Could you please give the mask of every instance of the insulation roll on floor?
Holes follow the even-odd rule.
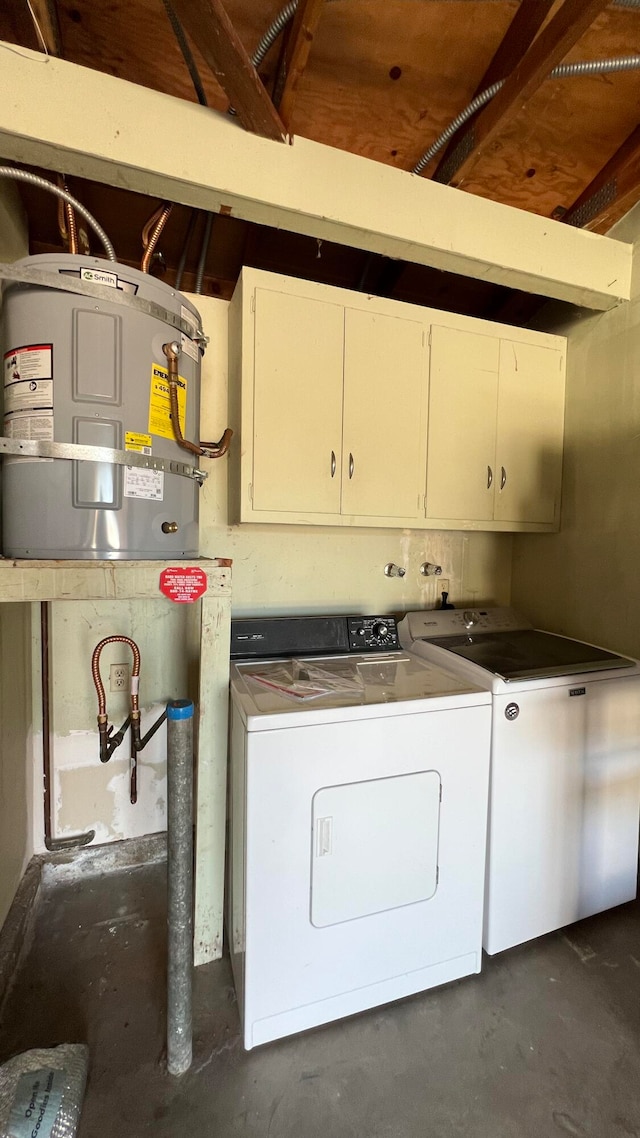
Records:
[[[41,1138],[72,1138],[76,1135],[86,1083],[88,1064],[88,1046],[64,1044],[55,1048],[30,1050],[14,1057],[0,1067],[0,1138],[29,1138],[35,1133]]]

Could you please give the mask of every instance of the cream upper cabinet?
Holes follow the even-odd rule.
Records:
[[[253,511],[307,511],[320,514],[334,514],[340,511],[340,476],[339,461],[342,443],[343,339],[344,314],[340,305],[294,296],[285,296],[259,287],[254,294],[254,338],[255,348],[253,393],[252,486]]]
[[[564,388],[563,357],[560,351],[533,344],[502,338],[500,342],[500,353],[496,464],[498,481],[495,502],[495,518],[502,521],[538,523],[554,523],[558,517],[562,471],[564,416]]]
[[[550,527],[558,524],[562,466],[564,399],[564,357],[560,349],[533,342],[534,333],[523,333],[523,340],[490,333],[489,326],[486,335],[457,328],[433,326],[431,336],[429,427],[427,482],[427,517],[435,522],[494,523],[491,528]]]
[[[496,338],[451,328],[433,326],[431,334],[429,422],[426,512],[428,517],[464,521],[489,521],[493,519],[495,449],[499,366],[499,342]]]
[[[362,297],[362,308],[339,301],[353,295],[325,287],[246,269],[230,308],[230,388],[240,395],[240,470],[233,512],[242,521],[375,526],[418,525],[424,520],[424,489],[426,462],[428,370],[428,331],[417,309]]]
[[[345,312],[342,514],[373,518],[421,518],[426,446],[425,412],[427,380],[426,332],[420,321],[347,308]]]
[[[427,528],[550,531],[558,528],[562,469],[565,345],[563,338],[519,329],[251,269],[244,269],[229,308],[230,421],[236,432],[229,469],[232,518],[245,522]]]

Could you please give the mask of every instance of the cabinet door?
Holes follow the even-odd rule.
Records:
[[[342,481],[342,513],[361,516],[415,519],[422,517],[422,498],[425,483],[427,352],[423,323],[415,320],[346,308],[345,315],[343,466]]]
[[[427,463],[427,517],[471,521],[493,520],[496,423],[499,365],[499,340],[494,337],[448,328],[433,326],[431,336],[428,452]]]
[[[540,523],[554,523],[559,506],[562,466],[564,402],[564,383],[561,353],[554,349],[504,339],[500,346],[500,378],[499,382],[495,519],[506,521]]]
[[[340,462],[342,423],[343,334],[344,325],[343,310],[339,305],[258,288],[255,292],[255,342],[253,432],[253,510],[338,514],[340,507]]]

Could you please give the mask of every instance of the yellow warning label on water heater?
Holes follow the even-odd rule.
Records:
[[[137,432],[125,431],[125,450],[129,451],[133,451],[141,453],[151,454],[152,440],[151,435]]]
[[[171,439],[175,438],[170,412],[170,399],[168,377],[168,370],[160,365],[153,364],[151,374],[148,429],[150,434]],[[186,426],[187,380],[179,375],[177,389],[180,424],[184,433]]]

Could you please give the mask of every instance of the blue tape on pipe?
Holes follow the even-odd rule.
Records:
[[[182,720],[192,718],[194,714],[194,705],[192,701],[184,700],[171,701],[167,705],[167,718],[170,720]]]

